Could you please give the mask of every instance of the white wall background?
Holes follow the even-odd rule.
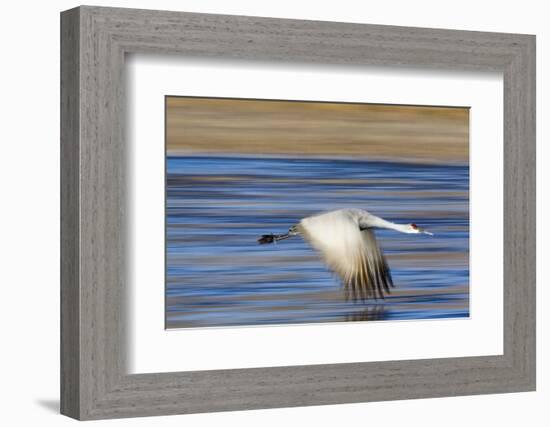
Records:
[[[59,11],[76,6],[79,2],[58,0],[47,2],[7,2],[2,5],[1,35],[2,55],[0,86],[0,195],[2,202],[0,210],[0,317],[2,326],[0,360],[3,371],[0,377],[1,424],[12,426],[23,425],[62,426],[74,422],[58,414],[59,352]],[[211,426],[217,425],[238,426],[314,424],[319,427],[350,423],[422,426],[461,426],[482,423],[503,426],[531,425],[544,426],[549,424],[550,374],[547,363],[550,338],[547,326],[550,311],[547,306],[549,293],[544,284],[550,279],[541,266],[548,257],[548,226],[544,219],[549,217],[546,182],[550,182],[548,147],[549,127],[544,121],[550,114],[548,83],[550,72],[550,30],[545,2],[526,0],[519,2],[464,0],[457,2],[423,1],[360,2],[356,1],[284,0],[265,2],[250,0],[196,0],[118,1],[94,1],[97,5],[339,21],[537,34],[538,114],[538,229],[538,392],[525,393],[282,409],[108,421],[109,425],[126,426],[164,425]]]

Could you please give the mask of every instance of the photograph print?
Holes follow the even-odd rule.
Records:
[[[462,107],[174,96],[165,96],[165,324],[167,329],[206,327],[254,326],[361,321],[383,321],[469,318],[469,107]]]

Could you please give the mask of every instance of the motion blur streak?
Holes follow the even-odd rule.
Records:
[[[172,328],[182,327],[398,319],[420,319],[454,317],[467,317],[469,313],[468,285],[469,281],[468,256],[469,232],[468,209],[468,167],[342,160],[209,157],[168,157],[167,165],[167,327]],[[300,238],[286,240],[275,245],[257,245],[257,237],[267,232],[284,232],[301,218],[323,210],[337,209],[344,206],[364,208],[391,221],[403,223],[414,222],[434,232],[435,236],[422,238],[383,230],[377,231],[378,239],[387,256],[396,287],[386,299],[362,304],[345,303],[338,280],[330,273],[314,251]]]

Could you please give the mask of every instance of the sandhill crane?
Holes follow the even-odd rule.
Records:
[[[339,275],[342,282],[346,300],[364,301],[370,298],[384,298],[384,292],[389,293],[393,283],[389,267],[383,253],[376,240],[374,229],[379,228],[389,229],[409,234],[433,234],[419,227],[415,224],[398,224],[387,221],[364,210],[347,208],[328,212],[304,218],[298,224],[291,227],[287,233],[278,235],[272,234],[265,234],[258,239],[258,243],[263,244],[274,243],[291,237],[300,235],[314,248],[320,252],[329,268]]]

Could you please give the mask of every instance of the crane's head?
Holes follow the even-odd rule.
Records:
[[[433,233],[429,232],[413,223],[409,224],[408,225],[408,232],[412,234],[417,234],[421,233],[426,234],[433,236]]]

